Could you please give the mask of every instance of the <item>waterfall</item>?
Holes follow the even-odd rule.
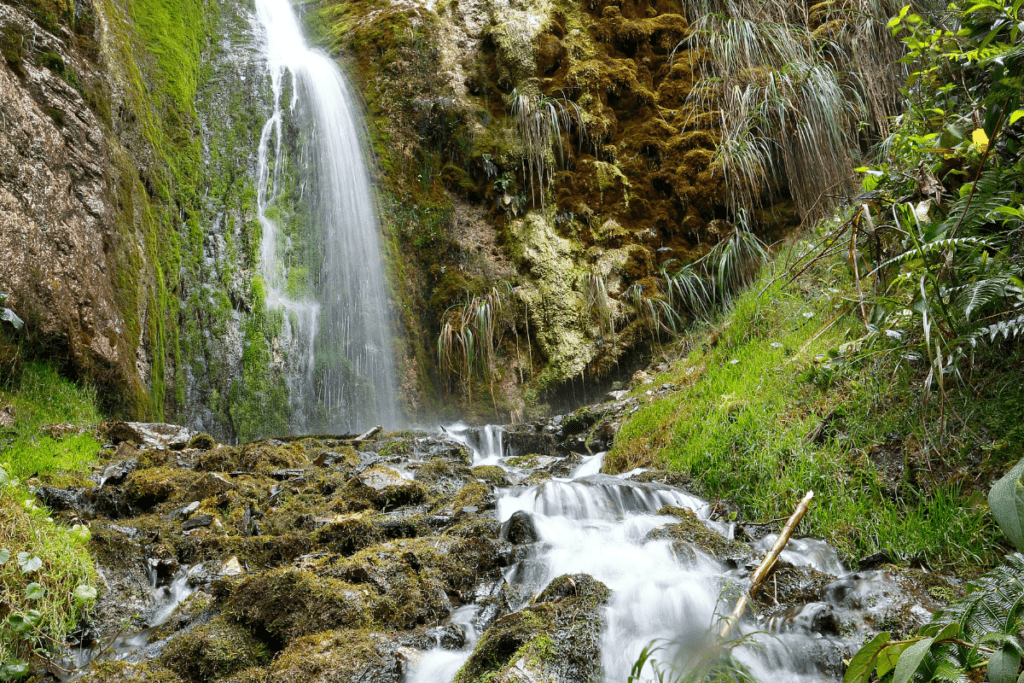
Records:
[[[289,387],[295,431],[356,431],[377,423],[394,428],[398,421],[394,357],[389,332],[388,298],[384,277],[377,209],[363,147],[364,133],[358,102],[338,65],[324,52],[308,46],[289,0],[256,0],[257,17],[263,28],[273,95],[273,114],[262,130],[259,151],[258,217],[262,228],[261,259],[268,306],[285,310],[284,335],[291,339]],[[313,190],[308,198],[319,230],[319,253],[323,259],[315,278],[316,301],[302,301],[289,297],[287,268],[278,249],[287,243],[268,211],[279,197],[284,113],[282,102],[286,73],[291,75],[290,112],[300,112],[311,133],[309,152]]]

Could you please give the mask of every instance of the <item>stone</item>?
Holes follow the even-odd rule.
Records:
[[[101,427],[101,432],[110,443],[118,444],[128,442],[149,450],[180,450],[185,448],[195,433],[187,427],[163,423],[148,423],[115,421],[107,423]]]
[[[395,470],[382,466],[376,465],[356,475],[351,482],[356,494],[364,497],[378,506],[383,507],[411,504],[419,502],[425,498],[426,490],[420,483],[403,477]]]
[[[83,489],[63,489],[47,486],[39,486],[34,493],[37,500],[55,512],[68,511],[72,511],[79,512],[83,507]]]
[[[232,556],[222,564],[220,571],[220,576],[237,576],[243,574],[245,571],[240,562],[236,556]]]
[[[214,521],[214,516],[207,514],[197,515],[182,523],[182,529],[186,531],[202,527],[210,526]]]
[[[516,512],[502,525],[500,538],[515,544],[535,543],[539,538],[532,515],[529,513],[521,510]]]
[[[188,497],[192,502],[200,501],[217,496],[227,491],[235,489],[237,487],[218,473],[206,473],[203,477],[193,484],[188,493]]]

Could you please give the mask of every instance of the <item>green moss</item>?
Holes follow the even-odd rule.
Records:
[[[215,447],[215,442],[212,436],[205,433],[201,433],[194,436],[188,443],[187,447],[191,449],[209,450]]]
[[[704,525],[690,509],[666,506],[658,511],[659,514],[671,515],[679,519],[678,523],[670,524],[654,529],[647,535],[646,539],[667,539],[673,541],[672,546],[677,557],[695,558],[693,548],[719,560],[724,560],[731,557],[743,557],[750,553],[749,548],[741,543],[727,539]]]
[[[302,636],[345,627],[363,628],[370,625],[371,619],[363,592],[356,587],[337,579],[321,577],[311,572],[297,569],[278,569],[243,578],[234,588],[225,608],[228,614],[250,628],[264,629],[271,635],[288,641]]]
[[[184,678],[198,683],[222,678],[242,669],[263,664],[269,660],[269,654],[266,647],[244,628],[221,617],[182,633],[169,641],[160,659],[163,664]]]
[[[471,469],[474,478],[481,479],[494,486],[507,486],[508,482],[505,470],[497,466],[478,466]]]

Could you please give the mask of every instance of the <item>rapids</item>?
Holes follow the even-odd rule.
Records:
[[[668,540],[646,540],[649,532],[674,520],[656,512],[667,505],[690,509],[713,530],[731,539],[734,528],[709,520],[709,502],[669,486],[628,480],[636,471],[617,476],[599,475],[604,453],[585,457],[567,478],[556,478],[532,487],[514,486],[499,490],[496,515],[503,524],[519,511],[531,515],[538,537],[521,560],[504,570],[507,583],[525,588],[526,603],[558,575],[584,573],[593,576],[612,590],[602,642],[604,683],[625,683],[642,648],[655,641],[662,648],[657,658],[684,666],[696,658],[719,623],[719,614],[731,612],[737,589],[743,589],[750,567],[729,568],[705,555],[692,562],[680,561]],[[808,566],[841,578],[829,593],[829,603],[812,603],[797,610],[767,619],[743,619],[739,631],[752,639],[733,653],[758,681],[805,683],[840,679],[842,653],[857,641],[856,635],[822,634],[821,624],[839,616],[863,625],[862,608],[873,600],[870,596],[887,581],[880,572],[850,573],[843,566],[834,550],[820,540],[793,538],[780,559],[796,566]],[[448,683],[470,655],[477,638],[473,609],[463,606],[451,621],[467,628],[467,647],[457,652],[439,649],[426,653],[405,683]],[[472,449],[474,465],[500,465],[514,480],[523,478],[527,471],[508,465],[511,454],[503,445],[501,427],[469,428],[459,423],[446,431]],[[753,545],[763,555],[776,536],[770,535]],[[652,673],[645,668],[645,681]]]

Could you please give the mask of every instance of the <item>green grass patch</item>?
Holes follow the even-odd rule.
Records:
[[[52,650],[54,641],[63,641],[77,626],[81,618],[92,602],[80,587],[95,587],[96,571],[86,547],[89,533],[59,525],[34,503],[32,496],[13,482],[3,483],[7,476],[0,473],[0,559],[8,558],[0,567],[0,663],[8,664],[14,661],[27,659],[36,640],[45,650]],[[47,638],[32,637],[26,641],[17,633],[16,622],[19,617],[31,614],[31,610],[38,612],[33,626]],[[38,563],[19,563],[19,553],[27,553],[26,560],[38,557]]]
[[[37,362],[26,365],[17,386],[10,392],[0,390],[0,407],[9,406],[14,415],[13,427],[0,428],[0,462],[11,475],[23,478],[50,472],[85,472],[95,460],[100,444],[91,433],[102,418],[97,408],[97,396],[94,387],[77,384],[61,376],[49,365]],[[57,437],[50,433],[49,426],[68,423],[86,432]]]
[[[807,489],[817,496],[800,532],[827,539],[848,562],[884,548],[906,560],[919,559],[951,571],[971,571],[996,564],[1006,549],[988,510],[985,495],[992,482],[1015,461],[1024,443],[1024,392],[1017,373],[1005,372],[1015,359],[1004,357],[976,370],[970,385],[943,400],[920,389],[924,366],[903,362],[889,349],[862,349],[859,342],[866,330],[849,305],[855,294],[843,260],[820,264],[787,288],[771,283],[767,272],[715,325],[696,331],[679,343],[671,370],[635,391],[643,406],[624,423],[605,466],[614,472],[651,465],[681,471],[694,478],[693,491],[709,499],[734,499],[748,520],[765,521],[788,517]],[[667,383],[676,388],[663,396],[646,396],[646,391]]]

